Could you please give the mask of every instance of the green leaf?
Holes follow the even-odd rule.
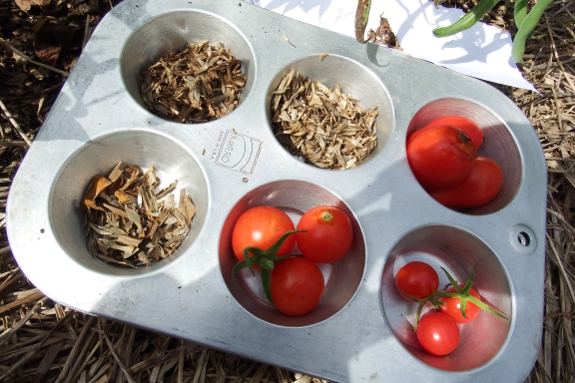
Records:
[[[477,264],[475,264],[473,268],[469,278],[467,280],[462,291],[458,291],[461,293],[467,295],[469,295],[469,293],[474,281],[475,271],[476,273],[476,268]]]
[[[463,292],[462,291],[462,290],[458,283],[450,274],[445,268],[441,267],[442,271],[443,270],[454,289],[459,293]]]
[[[482,301],[470,295],[467,299],[478,306],[482,309],[498,316],[504,319],[509,320],[506,316],[492,308]]]
[[[271,294],[271,270],[266,269],[261,267],[260,271],[263,289],[266,296],[271,304],[274,305]]]
[[[235,285],[241,289],[243,289],[236,279],[236,274],[242,269],[248,266],[244,260],[237,262],[232,271],[232,278]]]
[[[467,298],[463,296],[464,297],[459,298],[460,306],[460,310],[463,317],[467,319],[466,314]]]

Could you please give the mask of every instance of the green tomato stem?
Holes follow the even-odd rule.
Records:
[[[433,34],[437,37],[444,37],[453,35],[470,28],[494,7],[500,0],[481,0],[475,6],[455,23],[446,27],[440,27],[433,30]]]
[[[404,294],[418,303],[418,308],[416,314],[416,319],[414,327],[414,331],[417,331],[417,326],[421,316],[421,312],[425,304],[429,302],[434,306],[435,310],[440,311],[439,306],[446,305],[444,301],[436,299],[436,297],[449,298],[455,298],[459,299],[460,307],[462,316],[467,319],[466,314],[467,302],[469,301],[476,305],[481,309],[496,315],[504,319],[509,320],[506,316],[491,307],[479,299],[469,294],[473,283],[477,265],[474,265],[473,269],[463,288],[461,288],[457,282],[445,268],[441,268],[444,272],[449,280],[455,291],[449,291],[437,290],[425,298],[421,299],[415,297],[405,292],[401,291]]]
[[[266,296],[273,306],[273,302],[271,297],[270,276],[275,264],[280,262],[290,256],[294,256],[292,253],[281,257],[276,256],[278,251],[288,237],[293,234],[300,232],[306,232],[306,230],[291,230],[282,235],[274,244],[267,249],[263,250],[257,247],[249,246],[243,249],[243,260],[238,261],[232,270],[232,279],[235,285],[241,289],[242,289],[236,278],[237,273],[244,268],[249,268],[252,276],[256,276],[252,265],[258,265],[260,269],[260,273],[262,280],[262,285]],[[249,256],[250,252],[253,256]]]

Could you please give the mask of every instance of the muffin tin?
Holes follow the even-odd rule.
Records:
[[[358,44],[355,40],[236,1],[126,0],[106,15],[90,39],[13,181],[7,208],[9,237],[14,256],[30,280],[48,296],[67,306],[329,380],[345,382],[368,381],[521,382],[533,367],[540,345],[544,273],[546,170],[541,144],[524,114],[506,97],[489,85],[380,46]],[[308,209],[319,204],[338,205],[351,216],[355,237],[351,252],[338,263],[321,266],[326,280],[326,292],[317,309],[299,318],[280,315],[266,301],[256,280],[240,275],[243,290],[235,286],[230,278],[234,262],[229,236],[236,220],[245,209],[262,204],[283,208],[295,221]],[[84,236],[80,201],[92,175],[110,171],[119,160],[157,169],[163,181],[177,179],[192,197],[198,209],[189,236],[172,256],[145,268],[123,269],[90,257]],[[344,91],[358,98],[365,108],[378,107],[378,147],[358,168],[343,171],[321,170],[290,155],[276,139],[270,121],[270,95],[290,67],[333,88],[338,82]],[[193,126],[169,122],[145,110],[138,90],[137,73],[160,57],[183,48],[187,42],[222,41],[242,63],[248,80],[237,110],[218,120]],[[415,180],[405,156],[406,136],[435,118],[456,113],[476,120],[486,137],[479,153],[497,160],[504,172],[504,186],[496,199],[483,207],[463,212],[449,209],[435,202]],[[463,282],[477,263],[476,286],[485,300],[509,316],[507,321],[486,313],[462,329],[462,342],[449,357],[432,357],[419,347],[410,326],[416,307],[400,297],[393,284],[393,273],[410,260],[425,260],[437,269],[442,266]],[[447,282],[440,271],[441,286]]]

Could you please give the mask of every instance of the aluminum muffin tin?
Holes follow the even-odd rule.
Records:
[[[351,38],[305,24],[237,1],[126,0],[110,12],[97,27],[15,177],[8,202],[8,233],[13,253],[24,272],[37,287],[53,299],[75,309],[143,327],[264,362],[335,381],[348,382],[370,381],[521,382],[528,374],[538,354],[542,325],[545,230],[546,168],[541,146],[526,116],[503,94],[486,84],[380,46],[359,44]],[[265,300],[256,280],[241,275],[243,290],[236,287],[230,278],[234,261],[229,237],[236,218],[249,207],[263,205],[281,206],[295,221],[307,209],[319,204],[339,205],[352,217],[355,239],[350,253],[338,263],[322,266],[327,288],[319,307],[303,317],[289,317],[279,314]],[[98,172],[108,173],[119,160],[157,169],[163,179],[177,179],[193,198],[198,210],[189,236],[173,256],[146,268],[122,269],[90,257],[82,230],[83,218],[78,205],[91,177]],[[271,129],[269,103],[276,86],[290,67],[333,88],[338,82],[344,91],[358,98],[364,107],[379,106],[377,149],[358,168],[342,171],[323,170],[302,162],[283,149]],[[229,115],[209,123],[185,125],[164,120],[145,110],[137,85],[137,72],[163,56],[204,40],[222,41],[241,62],[248,79],[239,107]],[[433,119],[453,112],[475,119],[484,131],[485,141],[479,153],[494,159],[504,168],[504,186],[496,199],[484,207],[465,212],[454,211],[435,202],[415,180],[405,156],[406,136]],[[476,286],[485,300],[509,316],[507,321],[484,312],[478,319],[462,328],[461,344],[449,357],[434,357],[420,350],[409,323],[414,317],[415,305],[402,299],[394,288],[393,275],[402,264],[415,259],[428,261],[439,271],[442,285],[446,283],[439,266],[449,270],[463,282],[477,263]]]

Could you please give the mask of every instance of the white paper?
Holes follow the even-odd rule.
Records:
[[[523,78],[511,57],[512,41],[510,34],[492,26],[479,22],[469,29],[450,37],[436,38],[431,31],[436,27],[451,25],[465,13],[459,9],[435,8],[433,2],[428,0],[372,0],[369,22],[365,31],[378,28],[381,14],[387,19],[401,46],[406,54],[437,64],[466,75],[488,81],[520,88],[535,90],[533,86]],[[294,19],[350,36],[355,37],[354,24],[357,2],[353,0],[246,0],[249,2]]]

